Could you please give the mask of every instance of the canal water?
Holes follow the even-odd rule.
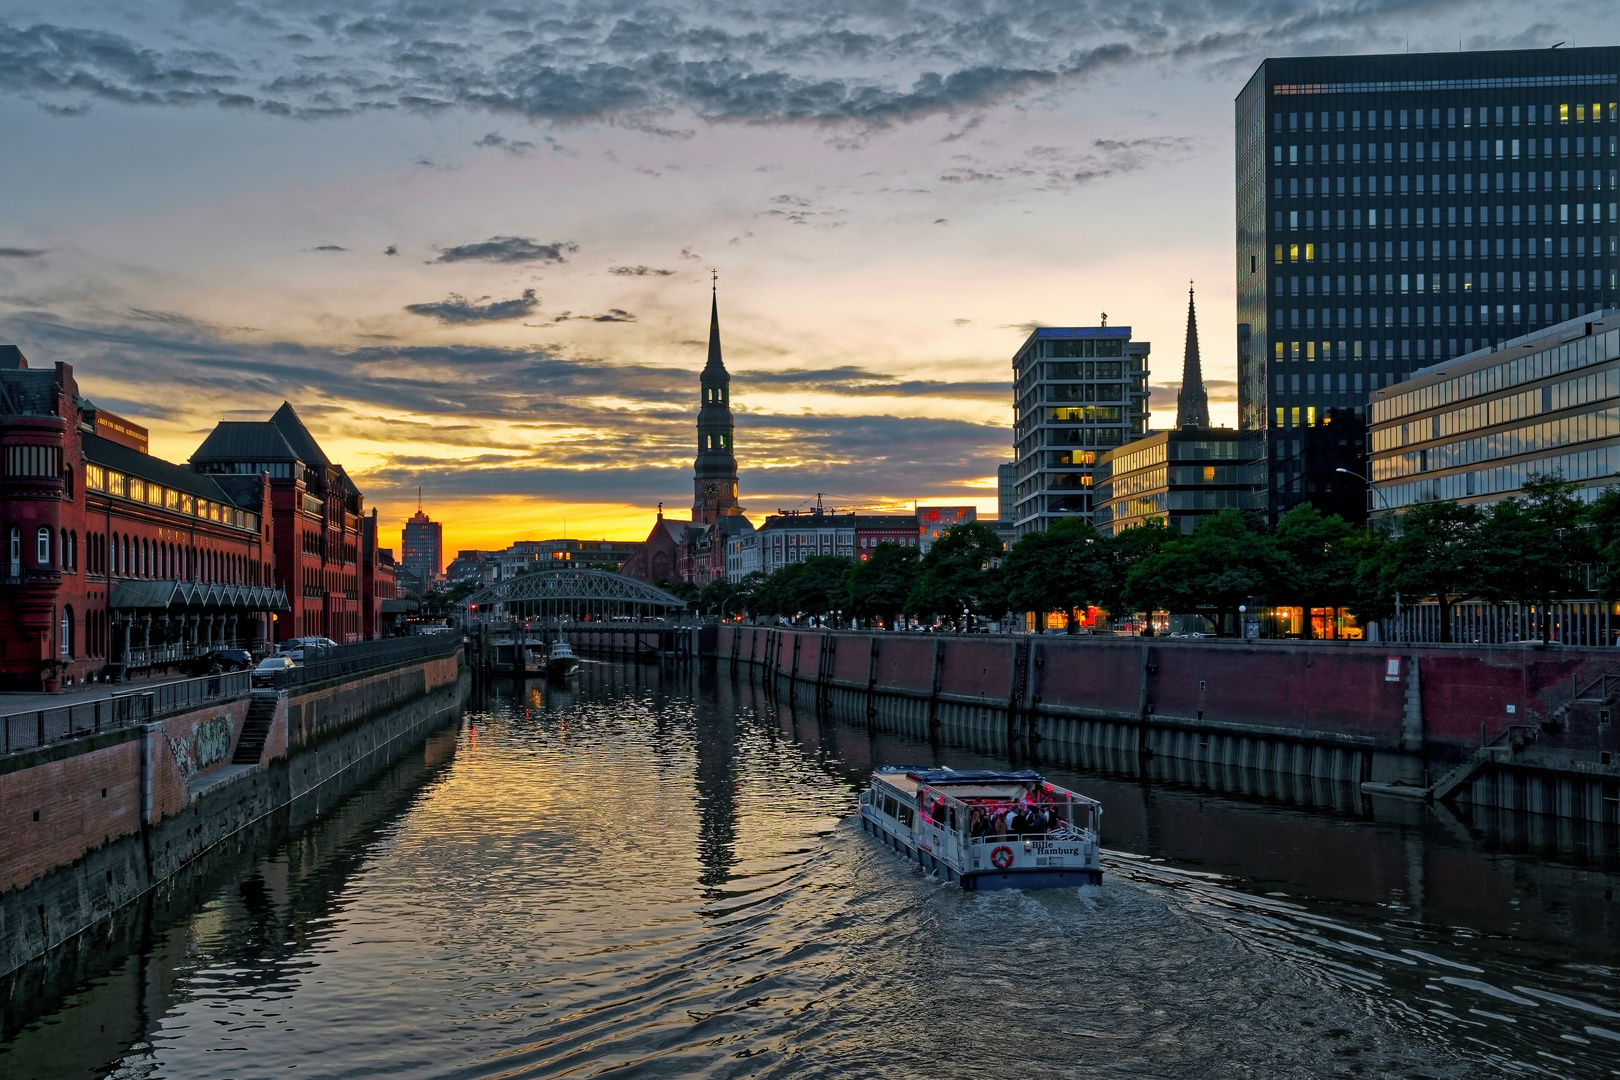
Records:
[[[1048,772],[1104,802],[1105,884],[1088,890],[970,894],[928,877],[868,839],[851,820],[867,772],[875,763],[1005,764],[971,750],[899,739],[771,702],[756,685],[644,666],[587,663],[576,687],[499,685],[460,722],[313,827],[220,867],[191,903],[143,906],[114,936],[134,943],[63,990],[29,999],[12,986],[0,1043],[0,1077],[178,1078],[339,1077],[504,1078],[575,1076],[1041,1077],[1620,1076],[1620,872],[1612,829],[1573,833],[1526,818],[1469,821],[1443,811],[1366,807],[1351,791],[1246,798],[1136,777]]]

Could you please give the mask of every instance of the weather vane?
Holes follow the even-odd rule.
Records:
[[[718,274],[717,269],[711,269],[711,287],[712,291],[717,291],[717,280]]]

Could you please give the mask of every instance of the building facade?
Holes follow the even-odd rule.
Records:
[[[1264,440],[1261,434],[1230,429],[1186,427],[1157,432],[1103,454],[1098,464],[1095,494],[1098,501],[1094,524],[1105,537],[1157,518],[1184,533],[1192,533],[1201,519],[1229,508],[1262,512],[1266,509]]]
[[[1017,492],[1017,462],[1004,462],[997,466],[997,498],[998,520],[1009,525],[1015,523]]]
[[[1069,516],[1091,521],[1093,472],[1099,454],[1145,433],[1148,419],[1149,342],[1132,341],[1130,326],[1039,328],[1031,334],[1013,358],[1014,402],[1014,439],[1017,480],[1014,515],[1017,535],[1046,530],[1055,521]]]
[[[408,519],[402,530],[401,555],[401,566],[413,581],[428,586],[443,580],[443,549],[442,524],[431,520],[419,505],[415,514]]]
[[[285,591],[291,610],[274,624],[277,642],[300,636],[324,636],[342,644],[362,640],[366,633],[362,602],[363,498],[342,467],[327,458],[289,403],[284,403],[269,420],[260,422],[219,422],[189,460],[193,471],[210,477],[222,487],[258,484],[260,476],[268,478],[272,506],[276,585]]]
[[[1590,501],[1620,473],[1620,309],[1610,307],[1422,370],[1372,396],[1370,420],[1370,510],[1376,514],[1396,513],[1416,503],[1444,500],[1490,503],[1516,495],[1528,475],[1557,473],[1581,484],[1580,495]]]
[[[361,590],[362,636],[368,640],[392,635],[393,627],[383,616],[384,605],[398,599],[397,568],[392,549],[379,546],[378,542],[381,536],[378,512],[375,507],[362,520],[361,553]]]
[[[1422,369],[1615,303],[1620,296],[1620,243],[1617,239],[1617,136],[1620,132],[1620,48],[1272,59],[1263,63],[1236,100],[1239,427],[1266,433],[1271,515],[1308,500],[1323,510],[1359,517],[1365,496],[1361,484],[1335,470],[1364,471],[1367,398]]]
[[[256,647],[271,637],[276,618],[289,608],[285,594],[275,586],[270,491],[263,475],[219,480],[148,455],[146,431],[82,399],[70,365],[31,370],[19,349],[0,346],[0,510],[7,539],[7,565],[0,586],[0,685],[17,690],[51,690],[101,679],[172,672],[219,647]]]

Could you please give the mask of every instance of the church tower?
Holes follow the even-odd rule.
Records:
[[[738,504],[738,476],[733,444],[734,423],[729,404],[729,375],[722,361],[716,292],[712,295],[711,322],[707,362],[700,379],[702,400],[697,422],[698,453],[694,463],[694,499],[692,518],[694,524],[711,524],[721,516],[741,514],[742,509]]]
[[[1177,400],[1177,428],[1206,428],[1210,426],[1209,413],[1206,389],[1203,384],[1192,287],[1190,282],[1189,293],[1189,303],[1183,377]]]

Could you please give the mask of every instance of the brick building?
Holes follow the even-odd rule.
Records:
[[[270,485],[262,475],[206,476],[147,454],[147,431],[84,400],[68,364],[33,370],[15,346],[0,346],[0,524],[7,536],[5,572],[0,584],[0,684],[13,689],[51,690],[105,677],[166,672],[216,647],[253,647],[271,636],[288,599],[276,583]]]
[[[190,459],[193,470],[222,483],[240,483],[244,477],[268,476],[273,522],[275,583],[285,591],[291,612],[276,622],[276,641],[299,636],[325,636],[340,643],[362,640],[367,633],[361,600],[362,497],[341,466],[329,461],[289,404],[284,402],[268,422],[220,422]]]

